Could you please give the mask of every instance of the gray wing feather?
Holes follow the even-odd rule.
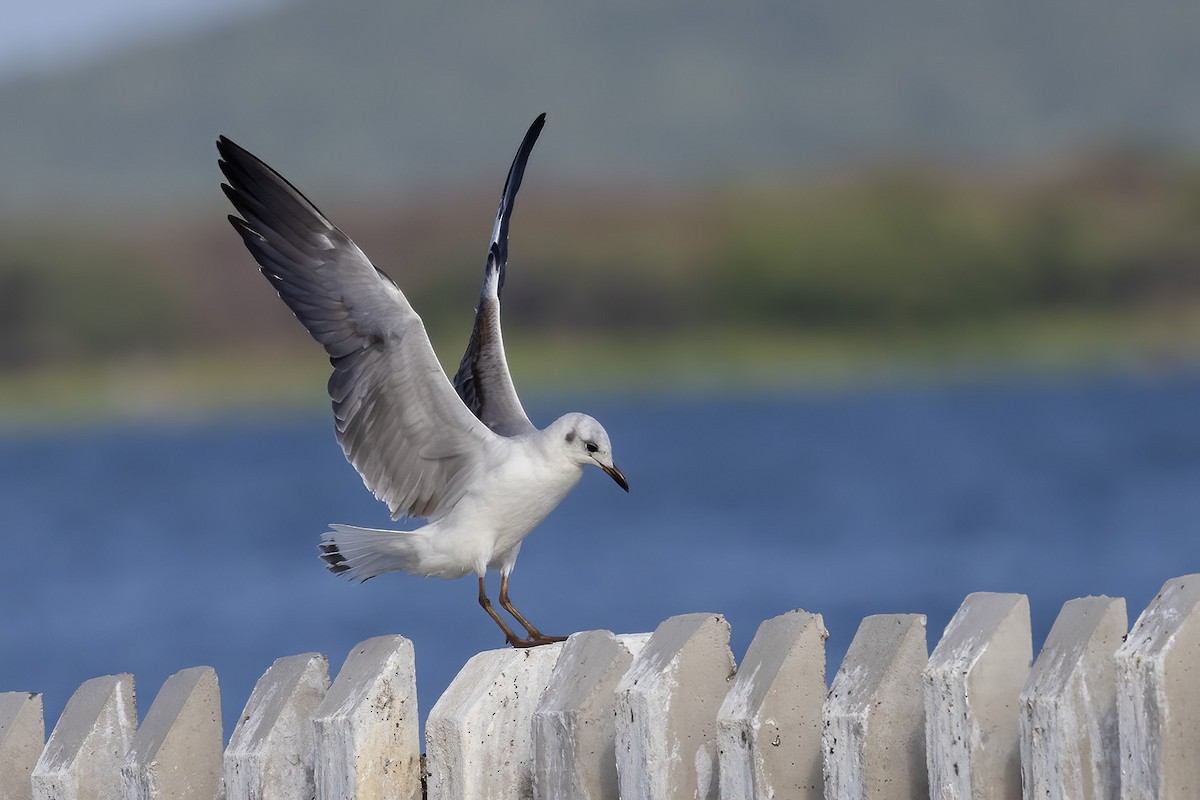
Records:
[[[436,517],[459,500],[469,479],[483,469],[483,454],[493,435],[460,401],[437,360],[421,320],[394,282],[371,263],[357,246],[282,176],[244,149],[222,136],[218,142],[221,169],[228,182],[221,186],[241,217],[229,217],[267,279],[299,320],[328,353],[333,369],[328,386],[335,416],[337,440],[368,488],[389,507],[393,517]]]
[[[545,113],[534,120],[520,145],[510,168],[497,212],[485,267],[484,281],[469,342],[454,379],[454,387],[468,408],[486,425],[499,435],[512,436],[534,430],[516,392],[504,352],[500,318],[500,298],[505,278],[507,259],[509,224],[515,200],[530,153],[544,125]]]

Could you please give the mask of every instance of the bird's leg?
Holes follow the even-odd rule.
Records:
[[[478,580],[479,588],[478,602],[481,606],[503,631],[506,637],[506,641],[512,646],[518,648],[535,646],[541,643],[530,639],[522,639],[515,634],[495,611],[486,593],[484,577],[480,576]]]
[[[510,614],[526,629],[532,646],[564,641],[567,637],[544,635],[527,620],[512,604],[508,594],[508,577],[507,573],[502,573],[499,600],[502,607]]]

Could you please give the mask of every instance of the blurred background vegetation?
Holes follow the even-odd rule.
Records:
[[[426,321],[444,363],[454,365],[465,343],[494,206],[511,153],[536,112],[550,114],[515,214],[504,320],[518,382],[535,386],[654,386],[669,381],[735,387],[853,378],[914,369],[1065,368],[1118,361],[1191,363],[1200,351],[1200,23],[1195,5],[1174,0],[1047,8],[1031,1],[951,7],[929,0],[890,4],[619,3],[589,9],[541,2],[410,4],[365,0],[310,2],[256,4],[57,58],[0,65],[0,362],[0,403],[13,419],[72,411],[126,412],[319,399],[323,359],[266,285],[225,221],[212,140],[223,132],[264,157],[303,189],[402,286]]]

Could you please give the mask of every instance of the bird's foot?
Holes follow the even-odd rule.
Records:
[[[508,644],[515,648],[530,648],[560,642],[566,641],[567,637],[546,635],[539,632],[534,632],[527,638],[523,639],[513,636],[506,637]]]

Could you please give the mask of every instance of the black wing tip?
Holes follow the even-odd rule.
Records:
[[[248,165],[262,162],[258,158],[226,137],[222,135],[217,138],[216,144],[219,156],[217,164],[222,174],[229,183],[221,185],[226,194],[232,200],[231,190],[235,192],[245,182],[238,174],[248,171]]]
[[[226,218],[235,230],[242,238],[246,245],[251,248],[252,254],[256,253],[252,246],[262,242],[264,237],[245,220],[234,214],[229,214]]]
[[[528,160],[544,126],[546,115],[544,111],[536,117],[524,136],[515,154],[506,178],[498,211],[497,225],[494,229],[494,242],[499,242],[501,246],[498,259],[502,268],[507,256],[507,246],[508,228],[516,197],[522,181]]]
[[[530,125],[518,151],[518,159],[523,151],[527,159],[529,153],[544,127],[546,120],[546,112],[541,112]]]
[[[250,155],[249,151],[230,138],[223,134],[219,134],[216,141],[216,146],[220,154],[224,156],[231,154],[246,154]]]
[[[228,181],[236,187],[244,182],[238,173],[249,173],[259,170],[272,174],[287,183],[286,179],[275,170],[251,152],[222,134],[217,140],[216,144],[219,156],[217,163],[221,171]]]
[[[222,184],[222,188],[228,198],[240,209],[236,196],[241,193],[255,198],[260,202],[266,202],[268,194],[280,193],[293,195],[292,200],[318,216],[326,225],[333,226],[318,206],[277,170],[253,153],[223,135],[218,135],[217,146],[220,157],[217,163],[228,184]]]
[[[236,160],[237,157],[248,153],[248,151],[224,135],[219,135],[216,141],[216,147],[221,158],[220,163]]]
[[[506,182],[506,191],[516,172],[516,181],[519,185],[520,178],[518,174],[523,173],[525,164],[545,124],[547,114],[543,112],[536,117],[530,125],[519,146],[513,160],[510,170],[509,178]],[[515,195],[515,186],[513,191]]]

